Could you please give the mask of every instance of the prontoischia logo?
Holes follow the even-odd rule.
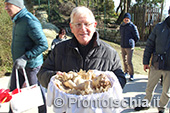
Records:
[[[118,107],[127,108],[127,107],[132,108],[141,106],[145,107],[149,107],[150,105],[149,101],[146,99],[141,99],[140,97],[136,98],[128,97],[130,98],[120,100],[111,98],[104,99],[100,99],[100,98],[94,100],[92,99],[83,99],[81,100],[75,97],[71,97],[66,100],[62,99],[64,98],[59,97],[54,100],[54,106],[58,108],[61,107],[65,106],[66,103],[67,107],[71,107],[75,103],[78,108],[82,107],[85,108],[89,107],[102,108],[120,108]],[[160,98],[158,96],[157,98],[153,98],[153,103],[152,107],[159,107],[159,102]]]

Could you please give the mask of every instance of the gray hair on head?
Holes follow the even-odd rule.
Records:
[[[70,17],[70,23],[74,22],[73,21],[73,17],[76,15],[87,15],[87,14],[91,16],[92,21],[95,22],[95,18],[91,10],[84,6],[78,6],[80,7],[75,7],[72,11]]]

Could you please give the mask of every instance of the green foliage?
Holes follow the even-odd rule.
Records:
[[[149,6],[153,6],[154,5],[158,6],[159,3],[162,3],[162,0],[136,0],[137,4],[141,5],[145,4]]]
[[[34,0],[33,3],[34,1],[34,5],[39,5],[39,3],[42,4],[48,4],[48,0]]]
[[[110,18],[106,18],[108,19],[105,19],[105,23],[111,23],[111,19]]]
[[[58,5],[57,3],[52,5],[51,6],[50,21],[52,22],[53,21],[54,22],[55,20],[55,23],[65,23],[69,22],[67,21],[70,16],[71,12],[74,7],[75,7],[77,6],[73,3],[69,1],[65,2],[62,2]]]
[[[48,11],[48,5],[46,4],[40,4],[42,5],[38,6],[36,10],[43,10]]]
[[[69,1],[67,2],[63,2],[59,5],[59,9],[60,13],[66,16],[70,16],[71,12],[73,9],[74,8],[77,6],[73,3]]]
[[[62,19],[58,10],[58,6],[57,5],[53,5],[51,8],[50,19],[50,21],[53,21],[62,22]],[[54,17],[54,15],[55,15],[55,16]]]
[[[11,51],[10,44],[11,46],[12,34],[12,22],[10,18],[4,8],[5,7],[4,5],[4,1],[0,1],[0,19],[1,17],[0,22],[0,68],[1,66],[0,71],[0,75],[1,77],[3,73],[4,74],[7,71],[11,70],[12,64]]]

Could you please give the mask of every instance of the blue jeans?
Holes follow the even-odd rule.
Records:
[[[35,68],[25,68],[25,69],[28,79],[30,85],[38,84],[40,86],[41,90],[44,103],[44,105],[38,107],[38,109],[39,113],[45,113],[47,112],[46,103],[45,97],[45,93],[42,87],[38,81],[37,76],[38,71],[39,71],[41,66],[39,66]],[[16,83],[16,74],[15,70],[16,71],[14,67],[13,68],[11,77],[10,86],[10,91],[12,91],[17,88]],[[23,84],[25,81],[25,80],[22,69],[19,69],[18,71],[18,75],[20,87],[21,88]],[[9,113],[12,113],[12,110],[10,109]]]

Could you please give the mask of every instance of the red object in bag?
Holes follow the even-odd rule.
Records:
[[[2,103],[10,101],[12,98],[12,96],[9,92],[11,91],[8,89],[0,89],[0,103]]]
[[[16,94],[22,91],[21,90],[21,89],[16,88],[16,89],[12,91],[12,95]]]

